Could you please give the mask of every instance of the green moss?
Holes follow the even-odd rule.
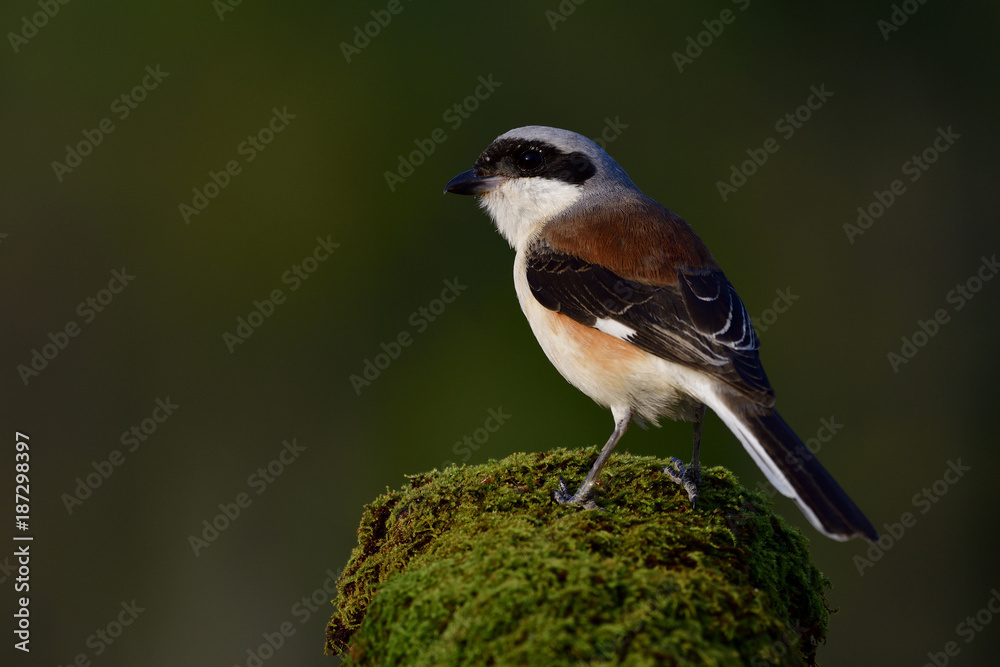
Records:
[[[328,627],[327,651],[343,655],[349,665],[560,665],[573,664],[670,665],[813,664],[816,645],[824,640],[827,616],[823,593],[828,583],[809,558],[806,539],[772,513],[763,497],[740,488],[733,474],[722,468],[703,469],[699,506],[692,512],[686,494],[660,471],[667,461],[624,454],[612,457],[601,478],[597,499],[604,512],[558,505],[551,497],[561,472],[571,487],[583,480],[597,450],[559,450],[517,455],[478,466],[449,468],[411,477],[409,487],[382,495],[367,507],[358,532],[360,541],[338,583],[337,610]]]

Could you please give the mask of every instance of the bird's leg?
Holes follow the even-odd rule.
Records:
[[[626,409],[622,412],[611,408],[616,419],[616,425],[614,431],[604,446],[586,478],[576,492],[571,496],[561,475],[558,488],[554,494],[556,501],[562,504],[569,504],[580,505],[588,509],[595,509],[599,508],[591,499],[592,489],[608,459],[618,442],[628,429],[632,416],[632,409]]]
[[[693,509],[697,506],[698,494],[698,486],[701,480],[700,471],[700,448],[702,428],[706,407],[703,403],[697,410],[693,428],[693,451],[691,463],[686,467],[678,458],[672,458],[670,465],[663,468],[663,472],[674,482],[681,485],[687,492]]]

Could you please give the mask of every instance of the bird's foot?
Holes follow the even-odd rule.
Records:
[[[558,487],[554,493],[554,498],[558,503],[563,504],[577,505],[587,509],[601,509],[591,498],[591,489],[584,489],[582,485],[576,493],[571,495],[561,475],[560,474]]]
[[[675,483],[680,485],[686,490],[693,510],[696,506],[698,497],[698,486],[701,480],[700,471],[700,466],[692,465],[686,466],[677,458],[673,457],[668,465],[661,470]]]

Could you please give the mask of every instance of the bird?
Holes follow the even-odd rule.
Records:
[[[613,450],[632,422],[657,425],[662,417],[694,422],[692,457],[688,465],[673,457],[662,472],[686,490],[693,509],[697,506],[702,426],[707,406],[730,429],[773,486],[794,502],[817,531],[840,542],[858,536],[874,542],[879,537],[872,524],[775,410],[775,395],[759,359],[759,341],[746,308],[706,245],[683,218],[643,193],[607,152],[590,139],[569,130],[535,125],[515,128],[497,137],[481,154],[471,168],[448,181],[444,193],[476,196],[515,253],[513,269],[515,292],[524,315],[547,358],[568,382],[611,412],[616,425],[584,481],[572,495],[561,477],[554,494],[556,502],[594,509],[594,485]]]

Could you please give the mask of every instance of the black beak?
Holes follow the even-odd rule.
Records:
[[[476,169],[472,169],[458,175],[449,181],[445,187],[444,192],[465,195],[481,195],[489,192],[500,186],[506,179],[499,176],[481,176]]]

